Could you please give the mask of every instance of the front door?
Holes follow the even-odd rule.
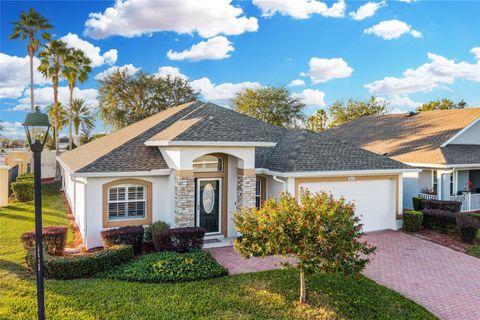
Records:
[[[221,188],[222,178],[206,178],[202,179],[198,178],[196,184],[196,225],[206,229],[206,233],[212,234],[221,232],[220,228],[221,206]]]

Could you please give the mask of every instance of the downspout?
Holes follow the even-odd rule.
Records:
[[[273,180],[275,181],[283,184],[283,192],[287,192],[287,188],[286,181],[278,178],[275,174],[273,177],[272,175]]]

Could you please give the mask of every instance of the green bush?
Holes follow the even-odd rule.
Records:
[[[92,253],[68,256],[55,256],[44,253],[44,274],[46,278],[63,280],[79,278],[92,275],[96,273],[108,270],[114,267],[133,260],[133,250],[131,245],[122,245],[116,246],[103,250]],[[26,264],[30,270],[35,270],[35,249],[31,248],[27,253],[26,260]]]
[[[170,228],[169,224],[163,221],[160,220],[153,223],[145,228],[145,240],[148,241],[153,241],[153,238],[156,233],[166,230]]]
[[[423,222],[423,213],[419,211],[412,210],[410,211],[405,211],[403,215],[403,227],[406,231],[411,232],[418,232],[420,229]]]
[[[68,227],[64,226],[50,226],[42,229],[42,236],[45,249],[49,254],[54,255],[62,255],[66,246],[67,236]],[[21,239],[24,249],[28,251],[31,248],[35,246],[35,232],[33,231],[22,233]]]
[[[475,218],[480,222],[480,212],[471,212],[473,213],[468,213],[468,215]]]
[[[22,180],[18,181],[11,184],[11,187],[16,199],[21,202],[25,202],[32,201],[34,197],[34,184],[33,180]]]
[[[144,255],[138,259],[130,263],[101,274],[98,276],[113,279],[129,281],[157,283],[176,282],[181,282],[220,277],[228,274],[227,270],[216,262],[208,252],[200,250],[194,250],[187,253],[169,252],[162,252]]]
[[[34,179],[34,178],[33,174],[29,173],[26,173],[19,175],[16,179],[17,182],[22,181],[33,181]]]
[[[415,196],[412,200],[413,200],[413,207],[415,211],[419,211],[423,209],[422,206],[422,201],[423,199],[419,197]]]
[[[464,242],[473,244],[475,242],[480,225],[479,221],[472,217],[467,215],[460,215],[460,214],[456,217],[457,225],[458,229],[461,237]]]

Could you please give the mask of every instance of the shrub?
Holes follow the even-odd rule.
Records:
[[[22,181],[34,181],[34,177],[33,174],[29,173],[25,173],[20,175],[16,178],[16,180],[17,182]]]
[[[423,200],[422,205],[423,203],[423,209],[436,209],[440,210],[453,212],[455,213],[460,212],[462,203],[457,201],[453,201],[433,200]]]
[[[196,250],[181,254],[176,252],[162,252],[145,255],[134,261],[99,275],[101,277],[127,281],[147,282],[154,283],[181,282],[220,277],[228,274],[227,270],[216,262],[215,260],[208,252],[200,250]]]
[[[62,255],[64,251],[66,245],[67,235],[68,228],[64,226],[53,226],[42,229],[42,237],[45,248],[48,254],[53,255]],[[22,234],[21,239],[23,245],[26,251],[35,246],[35,232],[32,231]]]
[[[456,216],[456,220],[457,224],[460,235],[463,241],[467,243],[473,243],[477,237],[477,233],[480,227],[480,224],[477,219],[474,218],[468,215],[462,215],[464,214]]]
[[[22,180],[15,182],[11,183],[11,187],[16,199],[21,202],[25,202],[32,201],[34,197],[34,184],[33,180]]]
[[[423,209],[422,204],[423,199],[419,197],[413,197],[413,207],[415,211],[419,211]]]
[[[449,211],[434,209],[425,209],[421,212],[423,212],[423,226],[428,229],[433,229],[441,231],[448,232],[454,230],[456,225],[456,217],[459,213],[453,213]]]
[[[146,227],[145,232],[145,240],[148,241],[153,241],[153,235],[157,233],[165,230],[170,229],[170,228],[169,224],[163,221],[159,220]]]
[[[133,253],[132,246],[128,245],[114,246],[107,249],[92,253],[60,257],[47,254],[44,255],[44,274],[46,278],[63,280],[79,278],[92,275],[99,272],[105,271],[115,266],[131,261],[133,258]],[[35,270],[36,263],[34,247],[27,251],[26,264],[30,270]]]
[[[479,221],[480,223],[480,212],[471,212],[473,213],[468,213],[469,216],[473,217]]]
[[[104,248],[108,248],[117,245],[132,245],[134,253],[137,254],[141,253],[144,233],[144,229],[143,226],[128,226],[119,228],[115,229],[110,229],[101,231],[101,236]]]
[[[423,213],[419,211],[415,211],[414,210],[410,211],[405,211],[403,215],[403,226],[406,231],[411,232],[417,232],[420,230],[423,220]]]
[[[170,229],[159,232],[155,234],[153,239],[154,245],[156,251],[175,251],[183,253],[188,251],[192,249],[201,249],[203,244],[203,240],[205,233],[205,229],[200,227],[188,227],[184,228],[180,228]]]

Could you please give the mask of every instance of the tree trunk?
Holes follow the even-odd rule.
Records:
[[[72,107],[73,99],[73,92],[74,88],[73,84],[70,84],[69,87],[70,91],[69,106],[69,150],[72,150],[72,139],[73,141],[72,132],[72,111],[73,105]]]
[[[34,84],[33,65],[33,58],[34,54],[32,49],[30,45],[29,44],[27,48],[28,52],[30,61],[30,93],[31,109],[32,113],[34,110]]]
[[[306,291],[305,280],[305,276],[304,272],[300,272],[300,302],[302,303],[306,303]]]
[[[53,80],[54,102],[54,117],[55,115],[54,123],[55,133],[54,131],[55,142],[56,156],[60,155],[59,146],[59,126],[58,117],[59,113],[58,106],[58,81],[59,71],[58,71]],[[61,179],[60,174],[60,170],[59,165],[57,162],[56,165],[55,181],[59,181]]]

